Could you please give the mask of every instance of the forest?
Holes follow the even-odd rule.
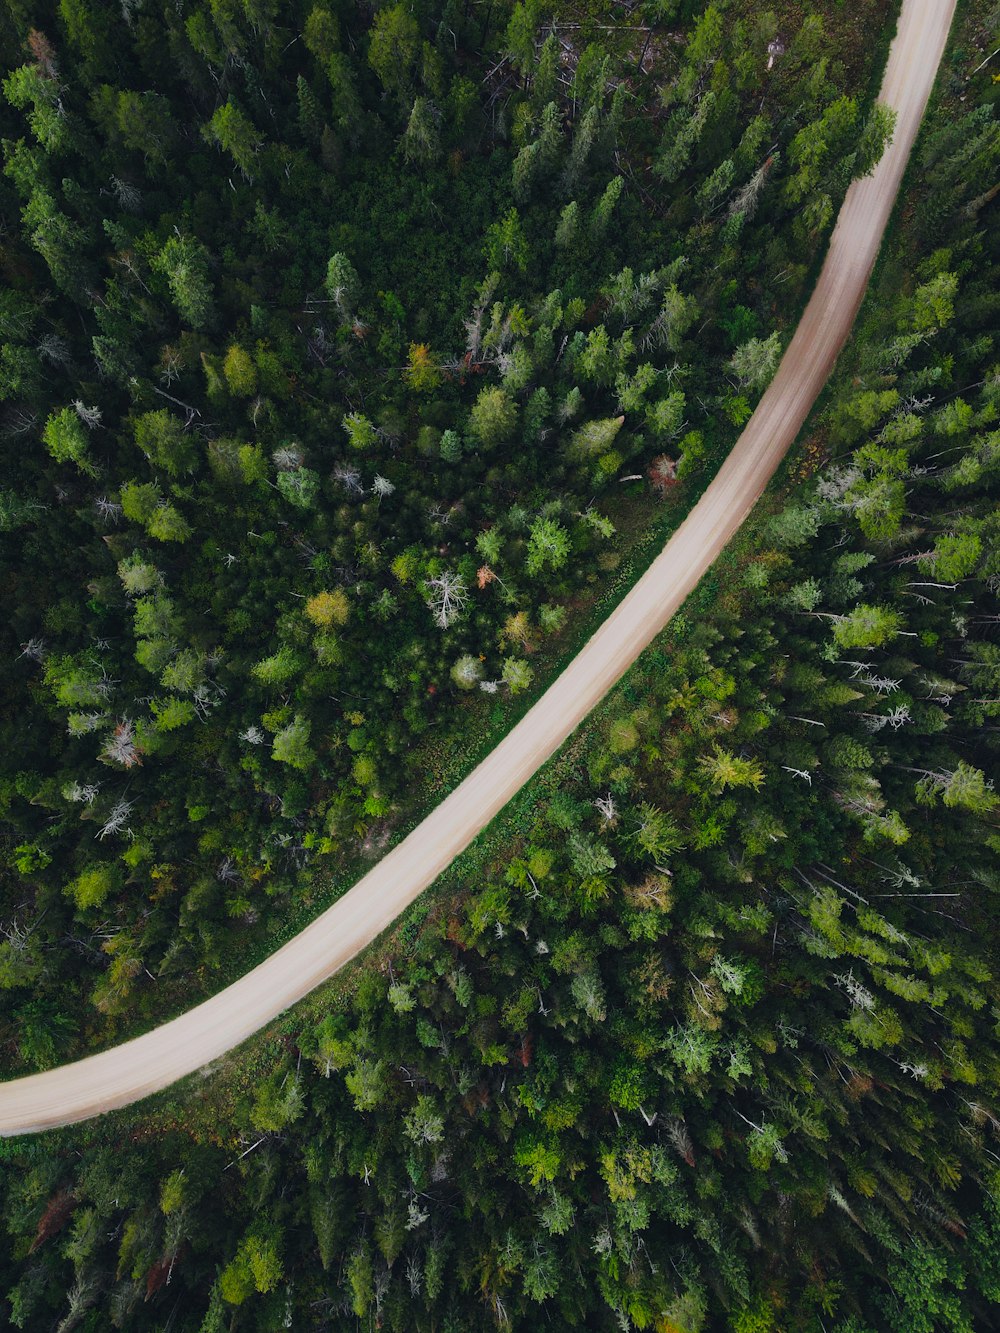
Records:
[[[7,1076],[50,1067],[132,1035],[211,994],[307,921],[428,810],[551,678],[701,493],[767,385],[810,289],[844,190],[875,165],[893,125],[874,99],[893,25],[884,3],[747,3],[315,5],[254,0],[10,3],[2,15],[0,389],[3,748],[0,757],[0,1034]],[[966,1333],[995,1326],[1000,1295],[1000,989],[997,960],[1000,668],[1000,246],[996,61],[1000,8],[962,7],[901,203],[851,344],[778,485],[682,613],[512,807],[373,951],[214,1073],[89,1126],[0,1143],[0,1312],[23,1329],[641,1329],[751,1333]]]
[[[589,599],[613,586],[628,534],[652,521],[657,488],[679,512],[726,450],[774,367],[845,184],[877,158],[887,126],[867,104],[883,47],[832,60],[821,15],[804,17],[764,89],[778,16],[742,17],[710,5],[675,44],[669,32],[639,59],[632,23],[570,56],[537,12],[442,14],[423,31],[405,11],[302,13],[298,38],[270,12],[166,8],[133,15],[127,88],[97,11],[26,30],[23,62],[5,78],[5,194],[18,227],[5,245],[3,427],[14,466],[3,493],[7,620],[2,673],[9,734],[0,781],[14,877],[5,901],[15,938],[0,946],[0,982],[8,992],[0,1033],[24,1068],[48,1065],[152,1021],[221,984],[228,964],[263,950],[435,799],[423,775],[459,771],[469,736],[496,730],[545,678],[537,664],[568,650]],[[462,72],[491,34],[503,67],[484,82]],[[644,116],[665,63],[672,77]],[[58,35],[75,74],[64,87]]]

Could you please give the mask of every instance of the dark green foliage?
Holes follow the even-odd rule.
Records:
[[[13,8],[6,31],[3,200],[13,223],[0,260],[0,435],[7,447],[0,513],[8,618],[3,627],[1,1039],[9,1068],[46,1068],[193,1000],[296,906],[314,911],[327,870],[387,841],[418,805],[429,773],[481,731],[492,696],[519,694],[545,675],[538,647],[618,565],[619,477],[646,473],[661,492],[714,467],[771,374],[821,239],[852,172],[868,170],[882,134],[834,40],[799,5],[748,16],[741,5],[661,5],[648,76],[632,22],[574,29],[575,68],[564,72],[553,15],[530,3],[504,8],[145,4],[114,24],[96,5],[65,0]],[[997,141],[986,70],[957,130],[937,117],[917,154],[923,174],[890,298],[881,291],[820,425],[835,461],[799,484],[752,554],[704,589],[538,786],[509,853],[412,914],[374,967],[225,1085],[209,1109],[177,1109],[2,1148],[1,1320],[19,1328],[635,1329],[875,1333],[992,1327],[997,1299],[997,818],[998,614]]]
[[[28,929],[47,966],[10,967],[10,1006],[0,1029],[14,1060],[36,1049],[19,1014],[36,993],[73,998],[80,1044],[101,1036],[101,1014],[146,1021],[218,983],[220,963],[304,905],[373,838],[381,844],[426,801],[425,782],[486,725],[491,694],[512,699],[545,682],[541,649],[620,566],[617,519],[636,527],[619,476],[694,476],[716,464],[775,362],[776,326],[792,313],[819,235],[799,235],[773,141],[797,162],[806,71],[788,68],[767,92],[720,69],[747,45],[738,16],[700,18],[687,50],[639,68],[632,25],[583,33],[572,76],[562,76],[552,15],[530,4],[502,14],[301,4],[153,3],[112,29],[87,2],[18,7],[4,52],[4,201],[13,223],[0,260],[0,433],[9,450],[0,515],[8,605],[1,670],[10,727],[0,765],[0,816],[7,845],[27,848],[1,902]],[[649,169],[665,115],[651,90],[663,81],[671,106],[701,106],[665,187]],[[816,115],[850,102],[835,126],[838,154],[861,134],[861,108],[840,68],[815,93]],[[929,568],[942,578],[972,557],[974,538],[943,539]],[[916,325],[940,319],[955,293],[929,274]],[[335,592],[344,617],[320,624],[305,609]],[[92,869],[107,892],[66,892]],[[740,200],[740,248],[725,238]],[[79,928],[83,943],[68,952],[58,943]]]

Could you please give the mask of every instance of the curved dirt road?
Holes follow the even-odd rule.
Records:
[[[929,96],[951,24],[956,0],[904,0],[899,29],[888,62],[880,98],[899,112],[895,138],[873,175],[849,189],[817,286],[776,375],[719,474],[648,571],[508,737],[425,820],[325,913],[251,972],[209,1000],[147,1034],[80,1062],[0,1085],[0,1134],[7,1135],[69,1124],[130,1103],[163,1088],[223,1055],[310,991],[368,945],[449,865],[580,723],[670,619],[742,523],[798,433],[849,334],[868,281]]]

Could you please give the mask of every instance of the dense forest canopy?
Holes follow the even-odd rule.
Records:
[[[7,733],[0,787],[6,844],[0,984],[8,993],[0,1034],[12,1060],[43,1067],[192,1002],[331,893],[431,800],[426,774],[459,767],[471,733],[503,722],[543,679],[596,593],[615,584],[624,544],[666,492],[680,511],[727,448],[773,370],[844,187],[877,160],[889,123],[868,101],[889,32],[878,4],[827,31],[822,13],[757,14],[731,5],[545,14],[536,4],[396,7],[146,4],[112,10],[67,3],[15,7],[8,18],[2,114],[4,214],[0,429],[7,459],[0,509],[5,581],[2,672]]]
[[[118,13],[65,1],[11,6],[6,32],[0,377],[5,624],[0,1034],[9,1069],[46,1067],[191,1002],[364,855],[382,848],[419,810],[427,778],[539,686],[644,524],[682,514],[731,443],[777,363],[847,183],[875,162],[890,124],[870,105],[891,28],[882,5],[663,4],[571,8],[129,3]],[[502,821],[374,953],[206,1080],[99,1124],[3,1145],[2,1315],[18,1329],[656,1330],[660,1333],[970,1333],[995,1326],[1000,1298],[1000,989],[997,958],[1000,521],[1000,153],[997,8],[971,3],[960,17],[891,235],[851,346],[781,486],[689,605]]]

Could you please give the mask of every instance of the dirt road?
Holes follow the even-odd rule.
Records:
[[[899,113],[894,139],[873,176],[850,187],[819,282],[774,379],[717,477],[640,581],[532,709],[495,750],[414,831],[317,920],[239,981],[180,1017],[130,1042],[70,1065],[0,1085],[0,1134],[8,1135],[72,1123],[135,1101],[216,1060],[309,992],[371,942],[449,865],[580,723],[670,619],[742,523],[801,428],[852,328],[930,92],[952,20],[956,0],[904,0],[899,30],[889,57],[881,97]]]

